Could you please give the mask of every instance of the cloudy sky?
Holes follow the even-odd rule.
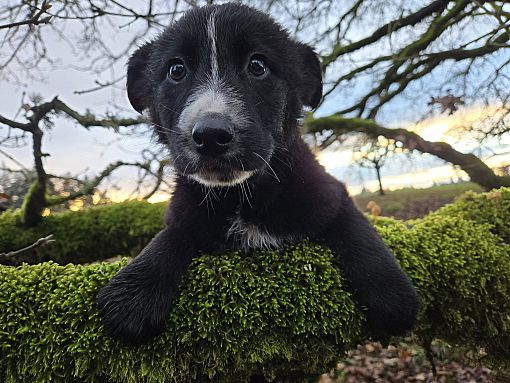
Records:
[[[123,84],[96,92],[79,95],[74,92],[94,87],[94,80],[107,81],[117,78],[123,74],[127,57],[123,57],[109,70],[92,74],[77,69],[97,54],[94,50],[87,55],[80,46],[73,46],[63,40],[62,35],[73,41],[79,40],[84,31],[79,23],[60,23],[62,36],[48,31],[47,47],[48,55],[55,62],[51,65],[43,64],[40,72],[34,70],[34,80],[22,75],[17,80],[14,76],[0,79],[0,114],[10,118],[17,116],[23,98],[28,94],[41,94],[47,100],[57,96],[71,106],[83,113],[87,108],[99,114],[108,110],[115,111],[119,107],[123,115],[133,114],[125,93]],[[120,136],[101,128],[93,128],[89,131],[65,119],[58,118],[54,127],[45,136],[44,151],[52,154],[45,161],[48,172],[59,174],[70,173],[81,173],[93,176],[102,170],[107,164],[119,160],[137,160],[144,148],[162,149],[155,144],[150,134],[134,137]],[[455,125],[474,118],[484,111],[475,105],[468,106],[461,112],[451,117],[441,115],[426,119],[416,126],[412,122],[417,115],[404,103],[397,102],[383,118],[387,125],[411,128],[423,134],[426,139],[447,141],[464,151],[476,151],[478,147],[473,142],[449,135],[448,130]],[[387,187],[394,188],[405,186],[428,187],[434,182],[445,182],[461,178],[463,174],[452,170],[451,166],[429,156],[418,159],[398,158],[383,168],[384,182]],[[352,165],[352,152],[347,147],[342,150],[326,151],[319,156],[320,161],[334,175],[347,182],[353,192],[359,192],[363,186],[375,190],[376,184],[373,172]],[[109,48],[116,52],[122,51],[140,27],[136,24],[121,27],[103,24],[103,37]],[[135,181],[133,170],[123,169],[114,174],[113,182],[121,186],[121,190],[115,192],[114,198],[124,198]],[[31,146],[19,148],[4,149],[28,168],[32,167]],[[343,99],[332,97],[317,111],[316,115],[324,115],[337,110]],[[502,152],[510,151],[510,141],[490,143]],[[10,55],[12,50],[4,44],[0,48],[0,62]],[[492,166],[510,161],[509,156],[501,156],[490,159]],[[15,167],[13,163],[0,154],[0,163]],[[426,108],[426,102],[430,96],[425,94],[418,108]],[[15,63],[9,67],[12,73],[18,73]],[[147,35],[142,38],[148,40],[153,36]],[[153,35],[158,32],[154,28]]]

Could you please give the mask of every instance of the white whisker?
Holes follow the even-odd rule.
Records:
[[[277,181],[281,183],[281,181],[274,170],[270,165],[262,156],[255,152],[252,153],[256,155],[260,158],[261,158],[272,172],[274,176],[274,177]]]

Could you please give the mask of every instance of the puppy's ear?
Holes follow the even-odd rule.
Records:
[[[302,103],[307,106],[314,108],[318,106],[322,97],[322,75],[318,55],[314,52],[312,48],[307,45],[298,43],[298,46],[301,66],[300,68],[302,79],[299,90]]]
[[[147,76],[147,67],[152,46],[152,43],[146,43],[133,53],[128,62],[127,77],[127,89],[129,101],[135,110],[140,113],[145,109],[149,107],[152,96],[152,92],[150,86],[150,82]]]

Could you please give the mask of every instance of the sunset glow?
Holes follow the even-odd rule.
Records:
[[[432,141],[443,141],[451,143],[466,138],[466,133],[469,127],[487,123],[488,118],[494,120],[502,117],[503,111],[500,106],[495,105],[491,106],[474,106],[461,108],[451,116],[445,113],[436,115],[414,124],[407,124],[407,129],[417,133],[427,140]]]

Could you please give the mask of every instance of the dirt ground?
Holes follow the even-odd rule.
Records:
[[[436,372],[435,375],[422,347],[411,344],[402,343],[397,346],[384,347],[378,343],[367,343],[349,352],[347,357],[339,363],[336,369],[329,374],[323,374],[320,383],[359,383],[363,382],[386,383],[426,383],[430,382],[447,383],[451,382],[468,383],[487,383],[495,381],[493,372],[485,366],[467,362],[459,352],[444,344],[434,345],[433,349]]]

